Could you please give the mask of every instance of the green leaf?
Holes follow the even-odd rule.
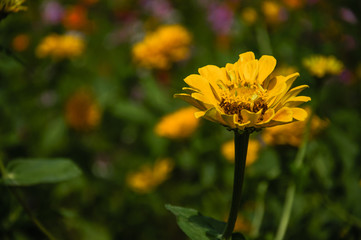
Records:
[[[206,216],[204,216],[194,209],[185,208],[171,205],[167,204],[165,207],[170,211],[177,217],[177,221],[179,226],[184,232],[187,236],[193,240],[220,240],[224,229],[226,225],[226,223],[214,219]]]
[[[26,186],[44,183],[54,183],[70,179],[78,176],[81,174],[81,170],[69,159],[18,159],[12,161],[7,165],[6,169],[6,173],[3,179],[3,184],[11,186]]]

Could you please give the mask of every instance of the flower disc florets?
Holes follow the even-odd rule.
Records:
[[[292,84],[300,74],[296,73],[286,76],[270,76],[276,65],[276,60],[271,56],[262,56],[259,60],[255,59],[253,52],[247,52],[240,55],[239,60],[233,64],[227,64],[223,69],[213,65],[209,65],[199,69],[199,74],[193,74],[187,77],[185,81],[190,87],[183,88],[187,93],[176,94],[175,97],[181,98],[201,110],[195,113],[196,118],[202,117],[211,121],[218,122],[231,129],[244,131],[255,130],[267,127],[298,121],[303,121],[307,116],[307,112],[301,108],[296,107],[305,102],[310,101],[309,97],[296,95],[309,86],[303,85],[290,89]]]

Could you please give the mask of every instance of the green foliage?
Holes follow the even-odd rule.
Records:
[[[263,7],[264,1],[205,1],[159,0],[115,1],[28,0],[23,3],[29,10],[10,14],[0,22],[0,157],[4,164],[1,175],[0,193],[0,239],[45,239],[43,235],[10,191],[15,190],[34,215],[57,239],[81,240],[85,239],[184,240],[189,239],[178,226],[172,214],[163,207],[167,202],[200,210],[185,209],[168,205],[190,237],[195,231],[205,239],[218,238],[228,215],[233,181],[233,163],[227,161],[222,152],[222,145],[234,136],[223,127],[203,119],[194,133],[187,138],[171,139],[157,135],[154,130],[157,123],[166,115],[188,105],[172,96],[185,86],[183,79],[207,64],[222,66],[237,61],[239,53],[253,50],[258,58],[264,54],[272,54],[277,60],[277,66],[292,66],[301,74],[293,85],[307,84],[311,87],[303,93],[313,98],[309,104],[317,116],[328,121],[327,127],[316,134],[308,141],[302,167],[296,167],[294,161],[299,148],[289,145],[275,146],[267,145],[261,132],[251,134],[261,145],[256,161],[246,168],[241,204],[235,232],[242,232],[243,236],[234,234],[233,239],[274,240],[283,211],[287,188],[292,184],[296,185],[293,205],[284,240],[329,239],[355,240],[361,237],[361,188],[360,184],[361,134],[361,64],[360,5],[358,1],[275,1],[280,7],[278,22],[270,20]],[[132,47],[148,33],[160,26],[169,23],[181,23],[192,35],[191,51],[188,58],[172,64],[169,69],[145,69],[138,66],[132,57]],[[58,59],[38,57],[35,50],[44,38],[52,33],[64,34],[71,32],[84,38],[85,47],[81,57]],[[74,127],[69,121],[68,102],[79,89],[85,90],[98,108],[99,119],[85,128]],[[173,165],[167,176],[157,184],[149,186],[144,192],[134,189],[129,180],[132,174],[141,172],[144,168],[153,169],[158,159],[170,158]],[[314,54],[333,55],[346,66],[341,74],[316,77],[303,65],[303,59]],[[65,24],[65,15],[72,9],[82,9],[74,15],[73,27]],[[256,14],[255,22],[251,23],[244,16],[244,11],[253,8]],[[26,40],[16,46],[15,39],[23,35]],[[47,8],[56,2],[61,8]],[[88,117],[84,115],[76,119],[81,122]],[[298,2],[298,8],[287,5]],[[194,215],[198,221],[188,221]]]
[[[3,177],[3,184],[10,186],[28,186],[45,183],[55,183],[71,179],[80,175],[81,171],[71,160],[67,159],[15,159],[10,162],[6,167],[5,174]]]

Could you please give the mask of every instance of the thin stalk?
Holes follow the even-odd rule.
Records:
[[[296,191],[296,185],[295,181],[292,181],[288,187],[286,193],[286,197],[280,222],[278,228],[275,239],[273,240],[283,240],[284,237],[287,229],[290,217],[292,211],[293,203]],[[299,170],[302,166],[306,151],[307,144],[310,132],[311,124],[311,120],[313,116],[312,112],[306,124],[306,125],[301,146],[300,146],[295,159],[294,163],[294,167],[295,171]]]
[[[253,217],[252,225],[253,227],[251,232],[250,235],[253,238],[257,238],[259,235],[260,230],[262,223],[263,218],[265,209],[265,197],[268,187],[268,182],[264,181],[265,182],[261,182],[258,186],[257,193],[257,207],[255,210],[254,219]]]
[[[27,214],[40,231],[45,235],[51,240],[56,240],[56,239],[41,223],[34,215],[26,203],[16,191],[13,187],[8,187],[8,189],[11,193],[16,199],[24,209]],[[5,177],[6,175],[6,170],[3,163],[1,156],[0,158],[0,170],[2,177]]]
[[[238,213],[238,209],[240,205],[242,189],[244,177],[245,168],[246,160],[248,145],[249,137],[249,133],[245,132],[241,134],[237,131],[235,131],[234,141],[235,151],[235,160],[234,177],[233,190],[231,207],[227,223],[222,238],[226,240],[231,239]]]

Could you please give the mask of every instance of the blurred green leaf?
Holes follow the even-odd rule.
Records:
[[[146,102],[154,108],[158,110],[161,110],[165,112],[169,111],[171,106],[170,101],[173,97],[168,93],[167,95],[166,93],[154,79],[150,76],[145,76],[147,77],[142,78],[140,83],[142,87],[144,90],[146,97]]]
[[[166,204],[166,208],[170,211],[177,217],[177,221],[180,228],[185,232],[187,236],[193,240],[221,240],[222,236],[226,223],[206,216],[204,216],[194,209],[187,208],[175,206],[169,205],[171,204]],[[246,238],[242,234],[237,232],[232,234],[232,240],[243,240]]]
[[[177,217],[177,221],[180,228],[185,232],[187,236],[193,240],[217,240],[221,239],[221,236],[226,225],[226,223],[201,215],[197,210],[175,206],[167,204],[166,208],[170,211]]]
[[[11,186],[27,186],[44,183],[54,183],[70,179],[81,175],[81,171],[71,160],[67,159],[17,159],[19,160],[14,160],[9,163],[6,168],[6,173],[3,179],[3,184]]]
[[[112,111],[114,115],[122,119],[135,122],[138,123],[145,123],[151,121],[153,118],[152,114],[150,113],[148,109],[147,109],[142,105],[127,101],[117,103],[113,108]]]
[[[43,132],[43,134],[40,145],[40,150],[45,154],[59,149],[64,146],[64,145],[66,141],[66,125],[63,118],[56,118],[48,123],[45,128]]]

